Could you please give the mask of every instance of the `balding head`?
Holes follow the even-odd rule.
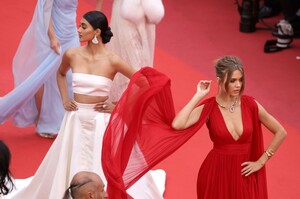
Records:
[[[70,193],[73,199],[84,199],[91,198],[102,199],[106,198],[106,193],[104,189],[104,185],[102,180],[101,179],[96,173],[84,171],[81,171],[74,175],[74,176],[71,182],[70,189]]]

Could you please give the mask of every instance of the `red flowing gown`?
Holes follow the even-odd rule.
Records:
[[[209,134],[213,144],[213,149],[209,152],[200,169],[198,176],[197,189],[198,195],[198,199],[254,199],[258,198],[256,189],[257,183],[255,177],[251,175],[247,177],[241,175],[242,163],[249,160],[249,152],[251,148],[253,129],[253,120],[252,113],[249,109],[250,106],[244,95],[241,99],[241,111],[242,115],[243,131],[240,137],[236,141],[232,136],[228,130],[222,114],[215,100],[214,100],[212,109],[206,124],[209,130]]]
[[[172,128],[172,121],[175,116],[175,112],[172,95],[170,88],[171,81],[167,76],[150,67],[144,67],[136,73],[131,79],[128,87],[118,102],[112,114],[103,139],[102,154],[102,167],[108,183],[107,187],[108,197],[112,199],[130,199],[131,197],[125,191],[131,186],[142,176],[160,162],[172,154],[196,133],[206,122],[210,133],[211,140],[214,142],[214,147],[200,168],[197,185],[198,198],[215,199],[267,199],[267,191],[265,167],[247,177],[241,176],[241,163],[245,161],[256,161],[264,153],[263,139],[261,125],[258,116],[258,107],[255,101],[252,97],[246,96],[241,96],[241,103],[243,127],[243,133],[239,139],[235,141],[227,129],[219,108],[214,97],[205,100],[198,105],[205,104],[198,122],[192,126],[183,130],[176,130]]]

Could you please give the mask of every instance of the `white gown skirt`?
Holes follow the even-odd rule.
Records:
[[[106,185],[106,182],[101,165],[101,161],[102,141],[106,126],[109,120],[110,114],[102,113],[94,111],[94,104],[83,104],[77,103],[78,107],[77,111],[66,112],[58,135],[35,174],[31,179],[30,182],[26,181],[22,183],[18,180],[16,190],[4,198],[25,199],[55,199],[62,198],[65,192],[69,186],[73,176],[80,171],[91,171],[96,173],[101,177]],[[165,175],[164,171],[160,170],[149,172],[134,185],[130,189],[130,194],[137,199],[142,199],[153,198],[157,199],[161,198],[164,191]]]

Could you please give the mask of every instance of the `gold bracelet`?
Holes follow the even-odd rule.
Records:
[[[274,152],[271,150],[266,150],[265,152],[269,159],[270,158],[274,155]]]

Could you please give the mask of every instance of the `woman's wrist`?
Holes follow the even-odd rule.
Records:
[[[194,98],[195,98],[199,101],[203,99],[206,95],[207,94],[201,93],[197,93],[199,92],[195,93]]]
[[[263,152],[267,155],[268,159],[270,159],[274,154],[273,150],[271,150],[269,149]]]
[[[52,41],[57,39],[57,38],[54,32],[50,31],[48,31],[48,36],[51,42]]]
[[[274,154],[273,150],[267,149],[269,150],[264,151],[264,152],[262,156],[258,161],[262,166],[266,164],[266,163]]]

